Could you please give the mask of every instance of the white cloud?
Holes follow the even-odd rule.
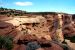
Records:
[[[30,6],[34,4],[31,2],[15,2],[16,5],[21,6]]]

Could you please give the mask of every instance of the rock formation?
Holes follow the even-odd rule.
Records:
[[[22,49],[24,50],[26,46],[23,45],[27,45],[27,43],[34,41],[38,41],[36,42],[40,44],[40,45],[44,44],[45,45],[50,43],[50,41],[55,41],[59,43],[60,41],[62,43],[64,40],[64,35],[68,35],[70,38],[70,36],[74,36],[75,34],[75,28],[74,21],[71,20],[73,19],[69,16],[64,14],[55,13],[57,14],[53,14],[39,15],[34,15],[34,18],[33,16],[29,17],[30,16],[23,17],[25,16],[21,17],[23,16],[19,17],[21,16],[15,17],[8,17],[2,18],[1,16],[0,23],[0,35],[4,36],[11,35],[13,37],[13,41],[15,48],[14,46],[13,50],[18,50],[18,48],[23,48],[19,50],[23,50]],[[46,48],[40,48],[36,50],[50,50],[48,49],[53,50],[63,50],[63,48],[59,45],[52,42],[51,44],[52,45]],[[22,45],[17,45],[20,44]]]

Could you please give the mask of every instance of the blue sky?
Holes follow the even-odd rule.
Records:
[[[29,12],[41,12],[39,11],[44,12],[46,11],[51,12],[63,12],[68,13],[75,14],[75,0],[0,0],[0,7],[10,8],[22,10],[25,10]]]

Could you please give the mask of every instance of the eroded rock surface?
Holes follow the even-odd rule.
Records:
[[[48,15],[42,16],[28,17],[16,17],[10,18],[12,17],[4,18],[3,20],[3,17],[0,21],[0,35],[11,35],[12,36],[14,40],[13,39],[13,43],[16,43],[14,44],[15,48],[14,46],[13,50],[18,50],[18,49],[22,50],[26,50],[25,49],[26,46],[22,45],[23,43],[24,44],[26,45],[26,43],[28,43],[32,41],[37,41],[40,45],[45,44],[49,44],[49,42],[56,39],[56,27],[58,26],[57,22],[55,25],[55,19],[58,19],[55,17],[58,17],[58,15],[54,15],[50,14],[52,15],[49,14]],[[65,35],[65,34],[69,36],[74,36],[75,34],[75,28],[74,21],[69,21],[69,23],[67,18],[67,20],[63,19],[62,18],[63,22],[63,29],[62,27],[63,30],[60,29],[60,32],[58,29],[57,35],[61,37],[59,38],[58,36],[58,39],[61,39],[63,41],[64,40],[63,35]],[[46,48],[40,48],[36,50],[63,50],[63,48],[57,44],[53,43],[50,43],[53,45]],[[65,18],[65,17],[63,14],[64,18]],[[62,22],[59,23],[62,24]],[[68,22],[67,23],[67,24],[64,23]],[[58,35],[59,32],[60,35]],[[21,45],[17,45],[20,44],[22,44]]]

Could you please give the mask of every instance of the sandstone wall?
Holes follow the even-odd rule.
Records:
[[[13,39],[13,42],[16,43],[20,40],[23,42],[24,42],[27,41],[25,42],[36,41],[40,43],[40,44],[44,44],[48,43],[53,40],[60,40],[61,38],[62,42],[64,40],[63,35],[67,34],[69,36],[74,36],[75,35],[74,22],[75,21],[72,21],[71,17],[67,15],[62,14],[60,17],[62,19],[60,20],[61,19],[57,20],[59,16],[57,15],[47,14],[49,15],[42,16],[36,15],[33,17],[23,17],[25,16],[21,17],[12,17],[14,18],[10,17],[4,17],[6,18],[1,17],[0,22],[0,35],[4,36],[2,35],[6,36],[9,35],[13,37],[14,41]],[[56,46],[57,50],[59,50],[57,49],[61,48],[60,50],[62,50],[62,49],[60,46],[54,43],[51,43],[53,46],[54,47],[49,49],[51,49],[54,50],[52,49],[56,50],[56,49],[54,49],[55,46],[54,45],[58,46],[57,47]],[[21,46],[20,44],[20,46],[16,45],[16,47],[14,47],[14,49],[12,50],[16,50],[15,49],[16,48],[20,48],[19,47],[23,49]],[[60,24],[61,27],[59,27]],[[49,48],[47,49],[45,50],[48,50]],[[15,44],[13,45],[15,46]],[[24,46],[23,44],[22,46]],[[67,28],[69,29],[66,29]]]

